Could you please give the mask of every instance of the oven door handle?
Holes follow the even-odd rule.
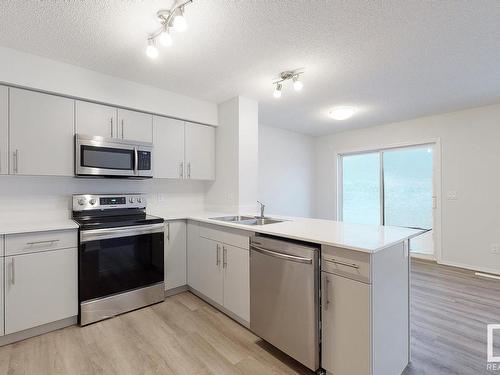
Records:
[[[96,229],[90,230],[82,230],[80,233],[80,243],[85,243],[93,241],[125,237],[130,237],[134,236],[147,234],[160,233],[164,232],[164,223],[157,223],[159,224],[144,225],[132,226],[117,228]]]

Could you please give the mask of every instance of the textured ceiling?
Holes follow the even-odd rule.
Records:
[[[174,47],[162,49],[160,58],[153,62],[144,54],[146,35],[158,26],[155,15],[157,9],[170,6],[171,1],[137,0],[47,0],[43,1],[1,0],[0,5],[0,45],[17,49],[210,101],[221,102],[238,94],[257,99],[260,104],[260,123],[317,135],[358,127],[363,127],[500,101],[500,0],[441,1],[410,0],[288,1],[280,0],[197,0],[185,9],[189,28],[187,32],[174,35]],[[300,94],[285,86],[281,101],[272,97],[272,80],[279,71],[305,66],[304,89]],[[354,105],[360,109],[351,120],[338,122],[327,117],[329,107],[343,104]]]

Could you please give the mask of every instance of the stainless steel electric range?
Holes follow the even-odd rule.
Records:
[[[73,195],[73,218],[79,225],[79,324],[85,325],[164,300],[164,219],[146,214],[146,197],[140,194],[117,195]]]

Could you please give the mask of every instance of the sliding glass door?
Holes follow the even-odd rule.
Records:
[[[423,229],[433,229],[433,207],[434,203],[433,182],[433,145],[428,145],[382,150],[372,152],[342,155],[340,160],[341,178],[339,200],[340,206],[339,214],[341,220],[353,223],[399,226]],[[429,254],[433,254],[432,233],[428,233],[417,241],[413,241],[411,247],[412,251]]]
[[[366,224],[380,224],[381,212],[380,200],[381,190],[380,167],[380,153],[364,153],[362,154],[347,155],[342,157],[342,181],[343,185],[342,192],[342,220],[348,222]]]

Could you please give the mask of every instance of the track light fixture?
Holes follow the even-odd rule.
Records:
[[[156,42],[158,40],[159,44],[165,47],[169,47],[173,44],[173,40],[170,31],[181,32],[185,31],[187,28],[187,23],[184,14],[185,7],[189,4],[193,2],[193,0],[188,0],[178,5],[174,5],[170,10],[160,10],[157,12],[157,16],[161,24],[161,27],[153,33],[148,36],[148,43],[146,51],[147,56],[153,59],[158,57],[159,53]]]
[[[288,71],[281,72],[278,78],[272,84],[275,85],[275,89],[272,95],[276,98],[280,98],[282,93],[282,83],[286,81],[293,80],[293,87],[295,91],[301,91],[303,87],[303,83],[300,79],[300,74],[301,76],[304,72],[302,67],[301,69],[297,69]]]

